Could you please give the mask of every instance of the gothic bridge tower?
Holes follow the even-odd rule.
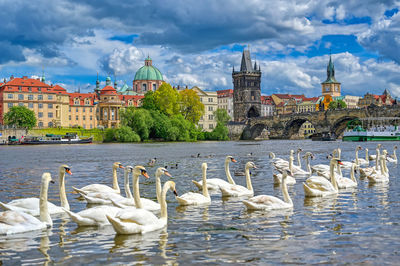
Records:
[[[234,88],[233,102],[234,114],[234,121],[243,121],[248,118],[255,117],[259,117],[261,114],[261,91],[260,87],[261,79],[261,71],[259,66],[257,70],[257,65],[255,61],[253,68],[249,50],[244,50],[242,56],[240,71],[235,71],[233,67],[232,75]]]

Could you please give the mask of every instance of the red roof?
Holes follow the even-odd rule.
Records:
[[[62,87],[58,85],[56,85],[53,87],[53,91],[60,94],[67,94],[66,88],[65,90],[63,87]]]
[[[33,79],[25,76],[21,78],[13,78],[13,77],[7,82],[1,85],[4,90],[6,91],[19,92],[19,91],[24,92],[39,92],[54,93],[53,88],[49,85],[43,82],[42,82],[38,79]]]
[[[233,89],[228,89],[224,90],[221,90],[217,91],[217,97],[233,97]]]
[[[314,102],[318,101],[319,97],[312,97],[310,98],[303,98],[303,101],[309,101]]]
[[[78,99],[79,99],[79,105],[87,105],[85,101],[85,99],[89,99],[89,105],[94,105],[94,101],[96,97],[96,94],[94,93],[68,93],[69,97],[69,104],[71,105],[75,105],[76,107],[75,100]]]
[[[117,95],[117,93],[116,89],[111,86],[105,86],[100,92],[101,95]]]
[[[118,95],[121,101],[124,101],[124,105],[127,106],[129,106],[129,102],[133,102],[133,106],[138,106],[140,102],[144,97],[143,95]]]
[[[269,105],[273,105],[274,103],[271,96],[261,96],[261,104]]]

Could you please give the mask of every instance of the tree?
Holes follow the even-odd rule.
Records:
[[[181,100],[180,105],[181,109],[181,113],[184,117],[184,118],[188,120],[194,124],[197,124],[201,117],[204,113],[204,104],[201,103],[200,98],[197,94],[193,89],[186,89],[184,90],[179,92]]]
[[[22,128],[31,129],[35,126],[36,126],[37,120],[34,112],[26,107],[24,106],[13,106],[4,116],[4,121],[6,125],[12,125],[16,127]]]
[[[154,97],[154,92],[152,91],[148,91],[144,96],[144,97],[142,101],[142,108],[149,110],[156,110],[158,109],[155,102]]]
[[[130,124],[132,129],[139,135],[142,140],[146,140],[149,139],[150,131],[150,129],[153,125],[153,120],[148,110],[144,109],[139,109],[137,110],[136,110],[131,120]]]
[[[215,112],[214,110],[214,115],[216,119],[217,123],[221,123],[222,125],[226,125],[231,119],[231,117],[230,117],[225,109],[218,108]]]
[[[158,109],[167,115],[170,116],[174,115],[179,113],[180,109],[180,96],[178,92],[173,88],[172,88],[170,84],[164,82],[157,90],[153,95],[154,99],[154,101]]]
[[[346,103],[342,100],[337,100],[330,102],[328,108],[332,110],[338,109],[342,109],[347,108],[347,107]]]

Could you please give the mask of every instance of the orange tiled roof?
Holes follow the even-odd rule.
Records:
[[[101,95],[117,95],[117,93],[116,89],[111,86],[105,86],[100,92]]]
[[[84,100],[89,98],[89,103],[90,105],[94,105],[94,101],[96,97],[96,94],[94,93],[68,93],[69,97],[69,103],[70,105],[74,105],[76,106],[78,104],[75,104],[75,99],[79,98],[79,105],[86,105]]]

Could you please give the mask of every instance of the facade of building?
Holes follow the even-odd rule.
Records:
[[[330,96],[334,97],[341,96],[341,83],[338,82],[335,78],[335,71],[331,56],[330,57],[329,62],[327,68],[327,79],[323,82],[321,83],[322,87],[322,96],[330,95]]]
[[[361,97],[357,96],[353,96],[347,95],[345,96],[344,96],[343,100],[346,104],[347,108],[351,109],[358,108],[358,103]]]
[[[299,130],[300,133],[304,134],[304,137],[307,138],[308,138],[315,133],[315,129],[313,125],[308,121],[307,121],[303,123]]]
[[[240,71],[235,71],[234,68],[232,73],[234,92],[233,102],[234,110],[234,120],[240,122],[252,117],[259,117],[261,114],[261,91],[260,87],[261,83],[261,71],[255,62],[253,67],[251,59],[249,50],[244,50],[242,56],[241,66]]]
[[[153,91],[157,90],[160,85],[164,82],[163,77],[161,73],[157,68],[152,65],[152,60],[149,56],[145,60],[145,65],[138,70],[135,75],[133,82],[133,91],[139,94],[144,94],[149,91]]]
[[[232,120],[234,119],[233,102],[233,91],[232,89],[229,89],[225,90],[221,90],[217,91],[218,103],[218,108],[223,109],[225,109]]]
[[[315,97],[311,98],[304,98],[303,101],[297,104],[297,113],[310,112],[315,112],[316,110],[316,102],[317,102],[319,98],[318,97]]]
[[[192,89],[196,91],[197,95],[200,97],[200,101],[204,104],[205,111],[203,116],[199,119],[198,126],[204,130],[209,132],[213,130],[216,126],[216,119],[214,115],[214,113],[218,108],[218,96],[217,92],[207,91],[202,90],[198,87],[196,86],[192,88]]]
[[[274,101],[273,101],[271,96],[261,96],[261,116],[264,117],[269,116],[273,116],[275,112],[275,106]]]
[[[390,93],[386,88],[382,95],[376,95],[368,93],[364,95],[364,97],[359,99],[358,105],[360,108],[364,108],[369,106],[370,105],[384,106],[385,105],[391,105],[395,104],[395,100],[392,97]]]

